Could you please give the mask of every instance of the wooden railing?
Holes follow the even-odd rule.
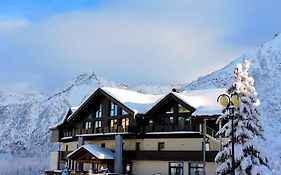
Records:
[[[124,127],[120,127],[120,126],[116,128],[114,127],[103,127],[97,128],[83,129],[79,129],[73,130],[73,137],[77,136],[78,135],[82,135],[97,134],[114,133],[119,133],[130,132],[130,128],[128,126]]]
[[[148,126],[146,127],[146,131],[147,133],[152,132],[167,132],[184,131],[199,131],[199,125],[187,125],[183,126],[175,125],[171,126],[173,125],[160,125],[158,126]]]
[[[206,127],[206,134],[207,134],[212,137],[218,139],[216,138],[220,138],[216,135],[217,131],[216,131],[211,128],[207,126]]]

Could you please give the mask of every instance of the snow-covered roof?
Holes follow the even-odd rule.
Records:
[[[79,107],[78,106],[74,106],[70,108],[73,114]]]
[[[217,115],[221,114],[222,108],[220,104],[216,101],[218,96],[224,93],[226,93],[226,90],[224,89],[206,89],[202,90],[184,91],[179,93],[175,92],[172,92],[173,94],[189,105],[195,108],[196,109],[193,115]]]
[[[175,92],[171,92],[171,93],[196,110],[192,114],[196,116],[203,115],[217,115],[221,114],[222,107],[218,104],[216,100],[219,95],[226,92],[225,89],[206,89],[202,90],[184,91],[179,93]],[[127,107],[136,114],[145,114],[150,110],[157,104],[163,100],[166,96],[170,94],[154,95],[150,94],[146,94],[130,90],[108,87],[102,87],[101,90],[122,104]],[[69,117],[70,120],[89,100],[92,96],[79,108],[72,109],[73,113]]]
[[[140,113],[146,113],[148,109],[149,109],[160,99],[165,95],[157,95],[145,94],[134,91],[122,89],[107,87],[102,87],[104,88],[100,88],[103,90],[121,103],[129,108],[134,111],[135,114]]]
[[[93,155],[98,159],[114,159],[114,153],[110,150],[106,148],[103,148],[93,144],[87,144],[82,146],[81,146],[77,149],[71,153],[67,155],[67,159],[68,158],[73,155],[80,150],[84,148],[85,149]]]

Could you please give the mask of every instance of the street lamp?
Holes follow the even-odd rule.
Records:
[[[234,111],[240,107],[240,99],[238,94],[237,93],[233,93],[229,95],[227,94],[222,94],[217,98],[217,102],[218,102],[224,107],[223,112],[224,114],[227,110],[231,119],[231,132],[232,150],[232,167],[231,172],[232,170],[232,175],[235,175],[235,170],[234,163],[235,165],[234,150],[234,115]]]

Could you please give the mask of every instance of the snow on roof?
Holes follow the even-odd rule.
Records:
[[[75,106],[74,106],[70,108],[73,114],[79,107]]]
[[[122,89],[113,88],[109,87],[102,87],[104,88],[100,88],[117,100],[132,110],[136,113],[144,113],[154,105],[158,100],[164,96],[165,95],[157,95],[145,94],[134,91]]]
[[[222,108],[220,104],[217,101],[218,96],[227,92],[226,91],[225,89],[205,89],[203,90],[198,90],[188,91],[184,91],[179,93],[173,92],[172,93],[183,101],[196,109],[193,115],[216,115],[221,114]]]
[[[85,149],[95,156],[96,158],[101,159],[114,159],[114,153],[110,150],[106,148],[103,148],[93,144],[88,144],[84,145],[80,147],[71,153],[67,155],[67,159],[68,158],[74,154],[78,151],[83,148]]]

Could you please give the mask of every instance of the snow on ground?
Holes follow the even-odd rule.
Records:
[[[0,175],[39,175],[44,174],[45,169],[48,169],[49,165],[49,159],[47,158],[42,159],[20,158],[13,157],[7,154],[0,154]]]

